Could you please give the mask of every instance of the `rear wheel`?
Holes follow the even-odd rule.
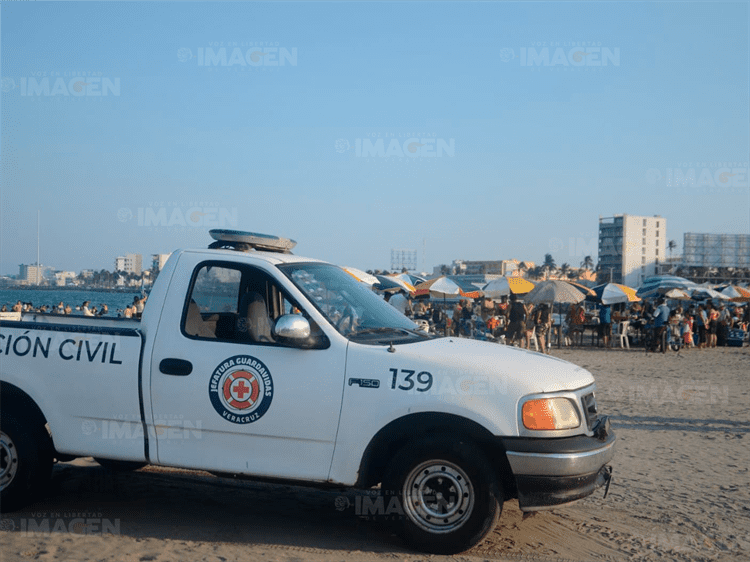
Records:
[[[41,422],[24,415],[20,415],[12,409],[4,408],[0,417],[0,508],[4,512],[16,511],[39,496],[49,480],[53,462],[51,441],[45,427]]]
[[[439,554],[455,554],[469,549],[481,542],[494,528],[501,514],[503,497],[501,486],[484,454],[473,443],[445,440],[432,440],[419,444],[412,443],[404,447],[394,458],[384,476],[382,486],[384,494],[395,496],[399,500],[402,516],[395,522],[397,532],[411,546],[422,551]]]

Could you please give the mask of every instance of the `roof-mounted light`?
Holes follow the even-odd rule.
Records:
[[[244,231],[221,229],[211,229],[208,234],[216,241],[208,245],[209,249],[229,249],[246,252],[252,250],[285,253],[290,254],[292,248],[296,247],[296,241],[271,235]]]

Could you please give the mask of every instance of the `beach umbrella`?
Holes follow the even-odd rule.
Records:
[[[351,275],[357,280],[361,282],[370,286],[374,285],[378,283],[378,279],[373,275],[367,273],[359,269],[347,266],[342,267],[342,269]]]
[[[656,276],[645,279],[641,287],[637,289],[637,297],[646,298],[662,295],[670,290],[675,288],[682,289],[691,289],[698,286],[697,284],[685,278],[673,276]]]
[[[730,300],[730,297],[727,296],[714,289],[707,287],[703,287],[699,286],[692,289],[691,295],[693,300],[704,300],[709,299],[726,300]]]
[[[667,299],[684,300],[691,300],[691,296],[685,290],[681,289],[674,288],[669,290],[662,295]]]
[[[402,273],[394,276],[414,286],[415,286],[426,281],[426,279],[422,277],[415,275],[407,273]]]
[[[582,284],[572,281],[566,281],[581,291],[587,298],[596,296],[596,294],[592,288]]]
[[[409,293],[414,293],[416,288],[412,285],[394,276],[376,275],[377,283],[372,286],[376,289],[383,291],[394,291],[403,290]]]
[[[556,280],[547,280],[539,283],[524,297],[524,301],[532,303],[579,303],[585,299],[585,294],[569,283],[564,281]]]
[[[437,278],[429,280],[423,283],[419,284],[415,287],[415,296],[419,296],[428,295],[432,297],[441,297],[444,299],[449,296],[452,297],[457,296],[461,294],[461,287],[448,277],[442,276]]]
[[[549,280],[538,283],[524,298],[525,302],[536,303],[549,303],[552,309],[553,303],[579,303],[585,299],[585,294],[568,282],[557,280]],[[562,321],[558,325],[558,348],[561,348],[562,331]]]
[[[533,283],[521,277],[506,277],[504,276],[490,281],[481,288],[486,297],[495,298],[511,294],[522,294],[530,292],[535,286]]]
[[[734,302],[746,302],[750,301],[750,290],[742,287],[734,286],[730,285],[720,291],[721,294],[727,297]]]
[[[601,285],[597,286],[592,289],[595,294],[595,299],[605,305],[623,303],[636,302],[642,300],[636,294],[636,290],[621,284],[613,283],[606,283]]]
[[[469,299],[476,299],[482,297],[484,294],[481,289],[471,282],[461,278],[454,278],[450,280],[460,287],[460,295]]]

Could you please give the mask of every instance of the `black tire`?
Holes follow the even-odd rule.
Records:
[[[18,510],[39,497],[49,482],[53,463],[53,449],[50,437],[42,421],[21,413],[14,408],[4,407],[0,416],[0,510],[4,513]]]
[[[128,472],[137,470],[147,465],[147,463],[138,461],[129,461],[117,460],[98,458],[94,458],[95,461],[107,470],[115,472]]]
[[[398,452],[386,470],[381,487],[384,495],[398,498],[401,514],[394,523],[397,533],[412,547],[421,551],[437,554],[454,554],[466,551],[481,542],[495,527],[502,511],[503,493],[501,484],[483,452],[474,444],[447,436],[441,440],[430,439],[421,443],[409,443]],[[406,489],[412,490],[411,494],[405,494]]]

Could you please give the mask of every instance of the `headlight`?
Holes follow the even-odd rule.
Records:
[[[533,430],[551,430],[572,429],[580,426],[580,418],[577,410],[574,404],[569,398],[557,398],[535,399],[524,402],[522,410],[522,418],[524,427]]]

